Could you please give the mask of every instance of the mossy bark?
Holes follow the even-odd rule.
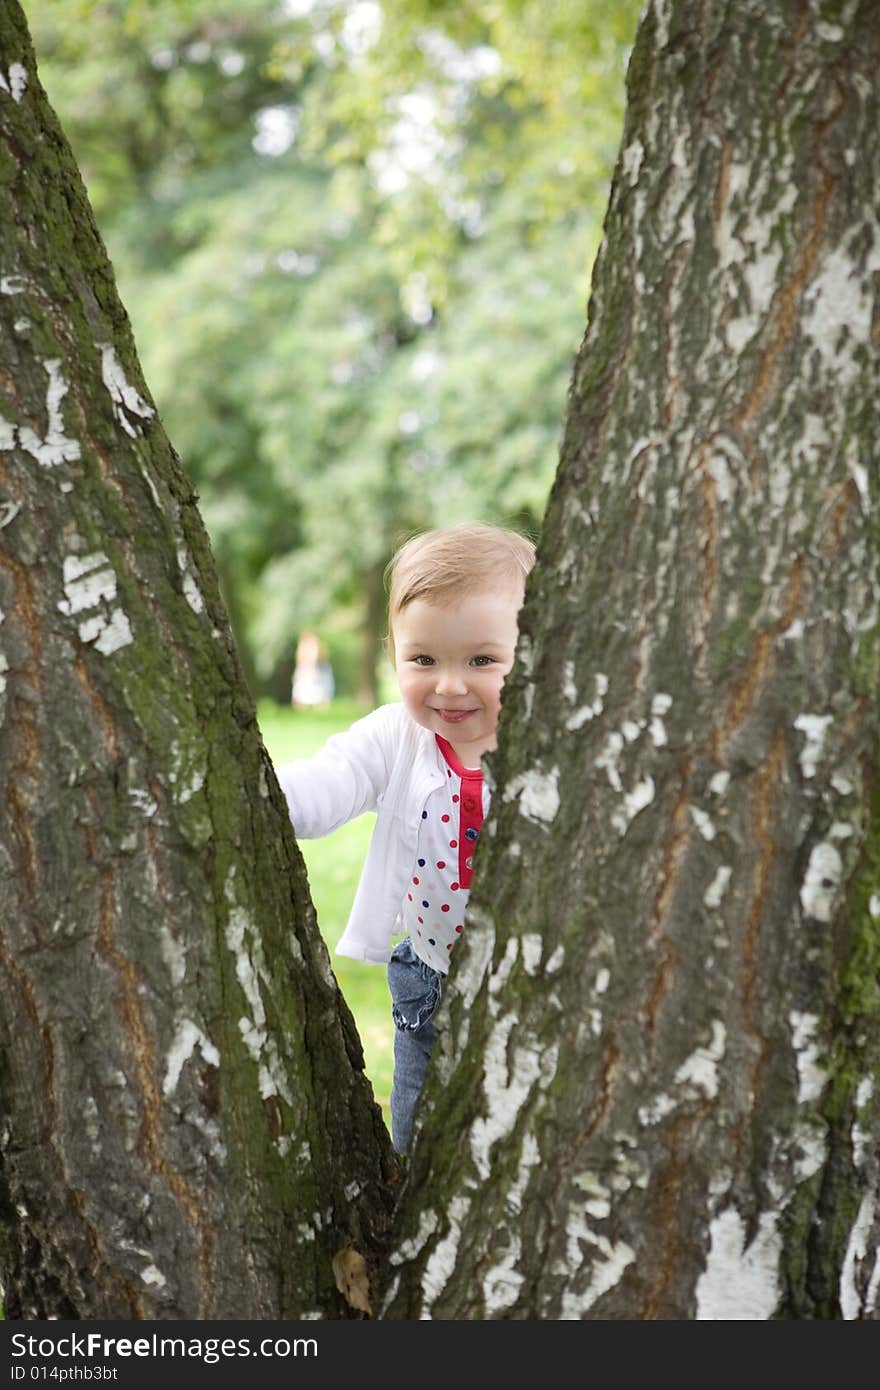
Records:
[[[781,0],[652,0],[644,15],[630,66],[628,116],[593,287],[587,335],[575,366],[559,469],[523,614],[517,664],[505,690],[491,814],[481,840],[468,923],[439,1020],[439,1055],[427,1088],[387,1277],[385,1318],[877,1318],[880,1104],[880,885],[878,874],[878,546],[880,494],[876,425],[880,308],[880,39],[873,0],[792,5]]]
[[[0,1192],[3,1220],[0,1260],[7,1315],[15,1317],[257,1318],[349,1315],[334,1281],[332,1257],[350,1245],[376,1259],[397,1181],[395,1159],[363,1069],[360,1045],[319,936],[302,863],[240,669],[195,500],[141,378],[131,331],[72,156],[41,89],[23,15],[14,0],[0,13],[0,327],[0,763],[4,795],[0,808]]]

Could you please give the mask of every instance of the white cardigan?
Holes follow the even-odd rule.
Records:
[[[386,704],[353,724],[348,731],[334,735],[314,757],[283,765],[275,770],[299,839],[320,838],[367,811],[377,811],[377,818],[346,928],[335,949],[339,954],[379,964],[389,961],[391,951],[389,940],[395,931],[416,855],[420,820],[429,795],[444,783],[443,761],[433,733],[417,725],[401,704]]]

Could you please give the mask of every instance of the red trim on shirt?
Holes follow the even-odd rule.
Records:
[[[458,835],[458,848],[459,884],[462,889],[470,889],[473,875],[472,861],[477,839],[483,823],[483,776],[481,768],[472,769],[464,767],[456,755],[450,743],[439,734],[435,734],[436,741],[442,755],[453,772],[461,781],[461,793]],[[472,836],[468,836],[468,830],[475,832]]]

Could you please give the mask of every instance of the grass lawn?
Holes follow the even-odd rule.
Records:
[[[300,841],[321,932],[330,952],[331,965],[357,1025],[364,1051],[365,1069],[386,1121],[390,1125],[389,1102],[392,1072],[393,1025],[390,1016],[390,1004],[384,968],[335,955],[334,948],[346,923],[375,818],[368,813],[322,840]],[[258,711],[260,729],[269,755],[276,766],[292,759],[311,756],[333,733],[346,728],[364,712],[353,701],[335,700],[327,711],[295,710],[262,701]]]

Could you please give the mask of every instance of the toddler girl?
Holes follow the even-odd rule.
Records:
[[[403,702],[383,706],[331,739],[314,758],[281,766],[277,773],[299,839],[323,836],[370,809],[378,816],[348,923],[336,949],[340,954],[387,965],[395,1032],[391,1111],[393,1144],[400,1154],[408,1151],[416,1102],[421,1091],[434,1041],[433,1018],[455,944],[463,930],[475,848],[489,800],[479,763],[483,753],[494,749],[502,686],[513,662],[525,579],[534,562],[534,545],[517,533],[477,522],[425,532],[404,544],[390,564],[389,648]],[[390,952],[389,938],[401,932],[406,934]]]

